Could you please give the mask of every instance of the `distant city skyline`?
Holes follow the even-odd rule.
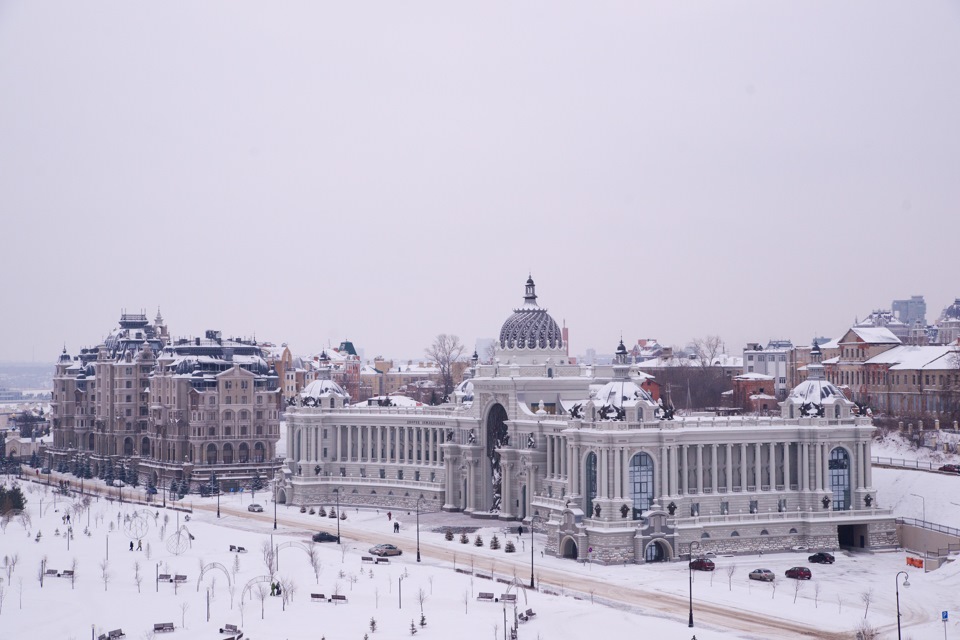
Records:
[[[53,361],[61,349],[94,346],[115,324],[122,308],[162,312],[177,336],[211,329],[289,344],[304,354],[349,337],[369,357],[421,354],[439,332],[457,334],[466,345],[497,336],[501,324],[522,301],[524,280],[532,272],[543,307],[570,328],[571,353],[613,350],[618,340],[652,337],[669,346],[716,333],[733,353],[748,342],[837,335],[872,310],[921,292],[931,320],[960,293],[955,262],[960,200],[960,4],[943,0],[916,5],[890,1],[590,4],[545,7],[495,1],[471,8],[429,1],[413,7],[394,3],[265,5],[251,0],[217,3],[70,2],[3,3],[0,30],[0,185],[4,311],[0,318],[0,361]]]

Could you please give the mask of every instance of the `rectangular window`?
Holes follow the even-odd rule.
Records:
[[[257,398],[257,404],[262,404],[263,402],[263,397],[258,395]]]
[[[231,405],[232,403],[232,397],[228,395],[225,399],[227,405]]]
[[[227,436],[231,436],[232,434],[232,427],[228,426],[224,427],[224,435]]]

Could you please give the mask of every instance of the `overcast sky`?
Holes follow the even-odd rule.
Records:
[[[368,355],[415,356],[440,332],[457,333],[471,348],[478,337],[496,337],[503,320],[522,302],[523,282],[532,271],[542,306],[570,327],[573,354],[648,337],[679,346],[700,335],[719,334],[735,352],[747,341],[839,335],[858,316],[912,294],[925,294],[930,321],[960,293],[960,1],[617,2],[451,2],[65,1],[0,0],[0,212],[2,216],[0,360],[53,361],[64,342],[72,353],[101,341],[125,308],[154,314],[159,305],[174,335],[197,335],[208,327],[283,343],[304,354],[349,337]]]

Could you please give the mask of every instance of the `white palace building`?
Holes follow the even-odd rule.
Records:
[[[502,324],[494,364],[479,364],[475,353],[466,380],[458,386],[450,403],[437,407],[349,406],[349,396],[329,378],[312,381],[286,409],[288,458],[277,477],[277,500],[296,505],[344,504],[463,512],[474,517],[522,522],[548,533],[547,553],[599,563],[647,562],[677,559],[691,552],[752,553],[793,548],[887,548],[897,546],[896,524],[890,510],[878,504],[870,467],[872,427],[870,419],[851,414],[854,405],[824,377],[815,352],[807,379],[787,396],[780,418],[680,416],[658,405],[640,385],[646,376],[629,362],[622,342],[613,365],[570,364],[558,323],[538,303],[533,280],[527,279],[523,304]]]

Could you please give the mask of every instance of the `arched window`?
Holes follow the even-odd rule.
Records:
[[[141,457],[149,457],[150,453],[150,442],[148,437],[143,437],[141,441],[140,453]]]
[[[769,535],[769,534],[768,530],[764,529],[762,531],[761,529],[760,535],[763,536]]]
[[[593,502],[597,495],[597,454],[591,451],[586,457],[585,471],[586,495],[587,499],[586,510],[589,518],[593,516]]]
[[[646,453],[642,452],[635,455],[630,459],[629,470],[630,494],[633,502],[632,519],[636,520],[640,519],[642,512],[649,510],[654,500],[654,464],[651,456]]]
[[[124,439],[123,450],[125,456],[133,456],[133,441],[130,437]]]
[[[835,417],[836,419],[840,419],[841,415],[841,408],[839,404],[836,404],[834,408]]]
[[[262,442],[256,442],[254,449],[254,462],[259,463],[264,462],[265,456],[265,448]]]
[[[233,447],[230,443],[226,443],[223,447],[223,464],[233,464]]]
[[[735,529],[730,535],[730,537],[740,537],[740,534]]]
[[[249,445],[245,442],[240,444],[238,449],[239,461],[241,463],[245,463],[249,462]]]
[[[207,445],[206,454],[206,460],[207,464],[216,464],[218,461],[218,453],[216,445],[212,443]]]
[[[830,452],[829,467],[830,486],[833,499],[833,510],[850,510],[850,458],[848,452],[843,447],[836,447]]]

